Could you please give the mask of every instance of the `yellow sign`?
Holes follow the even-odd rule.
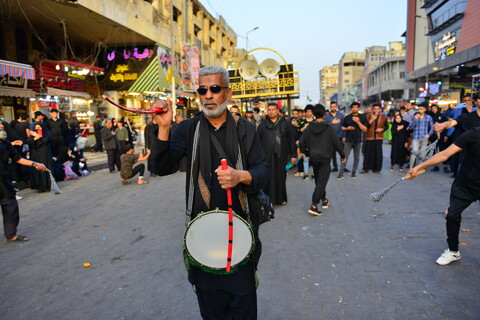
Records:
[[[266,78],[253,81],[247,81],[239,76],[230,76],[230,86],[233,92],[232,99],[252,98],[256,97],[286,95],[298,94],[300,93],[298,72],[288,71],[286,72],[279,72],[276,78],[272,79],[266,79]]]

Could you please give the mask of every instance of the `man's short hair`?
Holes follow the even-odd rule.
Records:
[[[34,118],[35,118],[39,116],[44,116],[44,114],[40,111],[35,111],[34,114]]]
[[[323,118],[325,114],[326,110],[324,106],[321,104],[316,104],[313,109],[313,113],[316,118]]]
[[[257,113],[261,112],[259,111],[261,110],[257,107],[254,107],[253,110],[254,111]]]
[[[221,74],[223,78],[225,84],[229,85],[229,75],[227,70],[221,67],[217,66],[208,66],[201,68],[199,71],[199,76],[204,76],[217,74]]]
[[[269,102],[267,105],[267,109],[269,106],[274,106],[278,109],[279,109],[277,104],[273,102]]]
[[[122,151],[124,152],[122,153],[127,153],[129,150],[134,149],[134,146],[130,143],[126,143],[128,144],[125,144]]]
[[[314,106],[311,104],[307,104],[304,109],[304,111],[311,110],[313,113]]]
[[[330,103],[330,107],[332,104],[338,105],[336,101],[331,101]]]
[[[54,112],[57,113],[60,111],[57,109],[52,109],[51,108],[50,113]]]
[[[20,119],[23,120],[27,120],[28,118],[28,117],[27,113],[20,113],[19,116]]]
[[[372,106],[372,108],[373,108],[377,106],[381,108],[382,110],[382,106],[378,103],[374,103]]]
[[[350,106],[350,110],[353,106],[356,106],[360,108],[360,104],[357,102],[352,102]]]

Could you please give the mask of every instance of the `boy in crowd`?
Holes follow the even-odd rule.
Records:
[[[143,179],[145,168],[145,164],[140,164],[134,167],[133,166],[136,162],[148,160],[150,153],[150,149],[147,149],[146,155],[143,151],[140,155],[134,153],[134,148],[132,144],[126,144],[124,147],[124,154],[122,154],[120,158],[121,162],[121,173],[122,183],[125,185],[131,183],[127,180],[134,177],[139,172],[138,184],[146,184],[149,182]]]

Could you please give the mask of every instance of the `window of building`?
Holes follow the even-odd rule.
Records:
[[[199,33],[201,30],[202,29],[195,24],[194,27],[194,33],[195,37],[199,37]]]
[[[401,79],[405,78],[405,72],[400,72],[400,77]]]
[[[349,75],[351,73],[349,71],[345,71],[344,74],[345,75]]]
[[[173,9],[173,14],[172,19],[173,21],[178,23],[181,17],[181,11],[174,6]]]
[[[351,81],[348,80],[344,80],[344,83],[347,84]]]

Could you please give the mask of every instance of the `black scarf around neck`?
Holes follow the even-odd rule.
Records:
[[[210,208],[210,196],[212,171],[217,168],[217,165],[212,169],[211,152],[211,148],[214,147],[210,141],[209,126],[208,120],[202,112],[199,116],[199,137],[197,146],[197,156],[193,166],[193,173],[194,185],[198,185],[206,209]],[[226,150],[224,150],[227,156],[228,165],[231,167],[236,168],[238,155],[238,139],[236,122],[231,113],[227,111],[226,130]]]
[[[283,128],[279,125],[281,122],[283,118],[279,116],[275,122],[273,122],[269,119],[267,119],[266,124],[266,128],[270,130],[276,130],[275,133],[275,146],[274,150],[277,157],[279,160],[281,157],[281,146],[282,142],[281,140],[283,133]]]

